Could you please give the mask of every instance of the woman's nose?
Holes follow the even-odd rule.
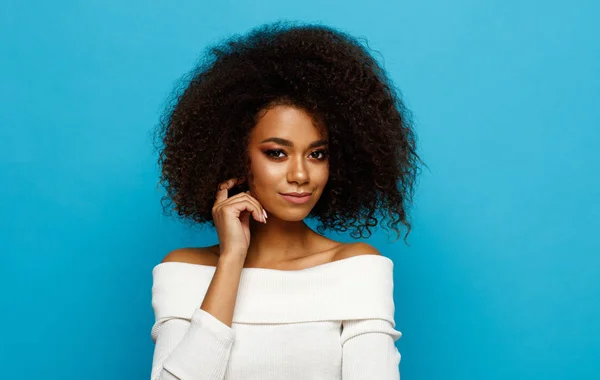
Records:
[[[309,178],[308,170],[305,163],[302,159],[297,159],[290,162],[290,167],[288,171],[288,182],[304,183],[308,182]]]

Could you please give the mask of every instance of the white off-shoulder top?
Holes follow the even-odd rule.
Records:
[[[160,263],[153,268],[152,305],[156,316],[151,335],[155,345],[150,379],[269,380],[399,380],[401,356],[395,344],[403,333],[395,329],[393,288],[393,260],[381,255],[360,255],[300,270],[281,270],[261,268],[243,268],[231,327],[199,308],[217,267],[212,266],[175,262]]]

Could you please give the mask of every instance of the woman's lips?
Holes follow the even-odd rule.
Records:
[[[280,194],[283,198],[292,203],[297,204],[302,204],[308,202],[310,199],[311,195],[301,196],[302,197],[288,195]]]

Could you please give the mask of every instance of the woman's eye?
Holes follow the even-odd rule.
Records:
[[[283,151],[281,150],[268,150],[264,153],[268,154],[266,155],[272,157],[276,158],[280,158],[282,157],[278,156],[279,153],[283,153]]]
[[[285,156],[285,152],[283,150],[277,149],[273,149],[271,150],[267,150],[265,153],[267,156],[278,159],[282,158]],[[313,152],[312,151],[311,155],[318,160],[325,160],[327,157],[328,152],[325,150],[321,150]],[[282,154],[283,156],[279,155]]]
[[[324,160],[327,156],[327,151],[323,150],[321,150],[313,152],[313,154],[318,154],[322,155],[318,158],[316,159],[320,160]]]

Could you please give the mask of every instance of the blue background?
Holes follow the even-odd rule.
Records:
[[[168,251],[179,247],[215,244],[217,238],[212,230],[193,230],[162,214],[151,134],[166,98],[178,79],[192,67],[207,45],[260,24],[281,19],[322,22],[368,40],[414,114],[420,154],[428,166],[419,177],[409,248],[400,241],[388,243],[387,234],[381,230],[369,241],[395,262],[396,327],[405,334],[397,343],[402,355],[402,379],[600,379],[600,246],[598,239],[600,208],[600,110],[600,29],[595,23],[600,6],[594,1],[354,1],[304,2],[98,1],[10,1],[0,4],[0,211],[1,366],[2,378],[47,379],[149,379],[153,348],[149,332],[154,318],[151,306],[151,270]],[[350,237],[328,234],[333,238],[350,242]]]

